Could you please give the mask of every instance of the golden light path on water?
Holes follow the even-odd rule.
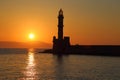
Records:
[[[29,49],[28,58],[27,67],[26,65],[26,70],[25,74],[26,78],[25,80],[36,80],[37,76],[36,77],[36,72],[35,65],[36,67],[34,56],[34,49]]]

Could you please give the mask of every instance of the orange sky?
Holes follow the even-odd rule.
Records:
[[[35,37],[34,41],[40,41],[53,44],[52,43],[52,38],[55,34],[57,37],[57,18],[59,9],[62,8],[64,12],[64,18],[65,16],[64,25],[64,35],[66,36],[70,36],[72,45],[73,44],[77,44],[88,45],[94,44],[93,45],[101,44],[100,45],[104,44],[115,45],[120,45],[120,1],[118,0],[56,0],[52,1],[48,0],[11,0],[13,1],[7,0],[0,0],[0,41],[11,41],[24,42],[28,42],[31,40],[27,37],[29,33],[34,33]]]

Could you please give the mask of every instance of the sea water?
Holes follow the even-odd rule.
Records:
[[[40,51],[37,49],[0,49],[0,80],[120,80],[120,57],[110,57],[96,56],[78,55],[68,55],[60,56],[49,54],[41,53],[37,53]]]

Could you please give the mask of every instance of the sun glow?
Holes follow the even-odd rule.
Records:
[[[29,34],[29,39],[33,40],[35,37],[36,36],[32,33]]]

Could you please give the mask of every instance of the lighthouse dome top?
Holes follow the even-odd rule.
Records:
[[[59,15],[63,15],[63,10],[61,9],[60,8]]]

